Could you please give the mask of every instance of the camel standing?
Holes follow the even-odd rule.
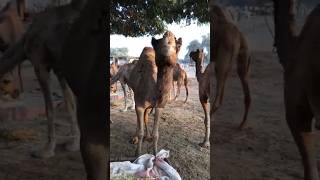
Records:
[[[116,74],[112,77],[110,82],[110,86],[113,86],[119,80],[124,94],[125,105],[124,109],[120,110],[123,112],[126,112],[128,108],[128,98],[126,88],[126,83],[127,85],[130,78],[132,70],[134,69],[138,61],[136,60],[135,60],[130,63],[125,64],[121,66]],[[131,109],[135,109],[134,93],[130,86],[129,88],[130,93],[131,91],[131,95],[133,106],[132,104]]]
[[[315,120],[315,127],[320,130],[320,86],[319,82],[320,72],[320,33],[320,5],[317,6],[310,14],[307,18],[302,30],[299,35],[295,35],[294,8],[294,1],[291,0],[274,1],[275,41],[280,62],[284,69],[284,93],[286,117],[287,122],[301,155],[304,168],[304,180],[319,180],[319,176],[318,169],[316,152],[317,152],[315,140],[316,140],[316,135],[313,131],[313,117]]]
[[[211,117],[223,102],[225,84],[229,73],[232,68],[233,62],[236,61],[237,65],[237,72],[241,82],[243,88],[244,96],[245,111],[243,116],[242,121],[239,127],[241,129],[245,127],[248,113],[251,102],[251,99],[249,87],[249,77],[250,59],[248,45],[246,40],[244,36],[234,23],[232,23],[224,13],[224,11],[218,6],[212,6],[210,13],[210,18],[214,19],[214,22],[210,24],[211,33],[210,44],[212,44],[211,57],[211,62],[214,62],[214,66],[215,71],[210,73],[215,73],[208,76],[212,77],[216,76],[216,88],[214,92],[214,79],[210,77],[210,115]],[[213,120],[212,116],[210,119]]]
[[[119,69],[119,66],[116,60],[114,63],[113,61],[110,65],[110,80],[111,82],[111,78],[116,75]],[[115,84],[110,84],[110,90],[112,93],[116,93],[117,89],[117,83],[113,83]]]
[[[159,134],[158,132],[160,115],[164,107],[168,101],[173,78],[173,68],[176,63],[178,53],[182,43],[181,37],[177,41],[172,33],[169,31],[164,34],[162,38],[158,40],[152,38],[152,44],[153,48],[149,47],[144,48],[136,65],[130,74],[128,85],[134,91],[135,107],[137,118],[137,137],[133,139],[137,142],[136,155],[138,156],[141,152],[142,142],[145,134],[144,129],[144,124],[146,129],[146,138],[150,140],[150,136],[147,124],[148,122],[148,118],[151,108],[155,107],[155,114],[152,139],[153,137],[153,152],[157,154],[157,146]]]
[[[6,51],[0,60],[0,74],[8,72],[18,64],[26,60],[26,59],[30,60],[34,67],[35,73],[38,79],[44,96],[46,108],[46,114],[48,121],[48,141],[44,148],[39,151],[34,152],[32,156],[43,158],[50,157],[54,155],[56,144],[56,139],[54,121],[54,111],[49,80],[50,78],[50,72],[52,69],[57,76],[64,95],[65,102],[71,118],[71,131],[72,137],[66,146],[66,150],[75,151],[79,149],[79,141],[80,139],[79,130],[76,123],[76,113],[75,115],[76,108],[74,103],[75,101],[72,93],[63,75],[54,67],[56,62],[61,58],[62,46],[68,35],[68,33],[73,22],[79,15],[82,8],[86,2],[86,0],[74,0],[69,4],[59,7],[52,8],[38,14],[33,19],[33,21],[21,39]]]
[[[77,104],[78,123],[80,128],[81,138],[80,147],[87,174],[87,180],[106,180],[109,175],[109,155],[107,152],[107,148],[110,142],[108,137],[110,129],[106,126],[110,124],[106,120],[106,102],[108,89],[106,87],[107,82],[106,77],[105,44],[110,40],[106,40],[105,21],[105,7],[107,7],[106,1],[102,0],[88,1],[82,1],[72,1],[76,7],[80,7],[81,11],[80,17],[76,20],[68,34],[66,40],[63,44],[62,58],[55,62],[53,67],[65,77],[72,90],[76,96]],[[80,3],[86,3],[82,9],[83,4]]]
[[[188,98],[188,85],[187,87],[188,81],[187,74],[178,63],[174,66],[173,75],[173,81],[172,86],[174,97],[173,101],[175,101],[180,94],[180,89],[182,85],[183,84],[184,84],[186,91],[186,98],[184,102],[185,104]],[[175,90],[174,85],[175,81],[177,84],[177,93]]]
[[[213,66],[207,66],[207,67],[204,72],[202,71],[204,63],[204,54],[203,49],[197,49],[196,51],[192,51],[189,55],[192,60],[195,61],[196,67],[196,76],[198,83],[199,99],[205,114],[204,125],[205,123],[205,137],[202,143],[198,145],[207,149],[210,145],[209,136],[210,138],[210,123],[209,104],[208,99],[210,95],[209,75],[209,71],[214,71]]]

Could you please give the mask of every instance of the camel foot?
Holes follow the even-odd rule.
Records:
[[[131,144],[135,144],[133,145],[138,144],[138,137],[136,136],[131,139]]]
[[[79,151],[80,149],[80,141],[78,138],[77,140],[73,140],[66,143],[65,145],[65,149],[70,152],[72,152]]]
[[[55,155],[54,148],[48,149],[50,148],[44,148],[44,149],[37,151],[32,152],[31,155],[32,157],[37,158],[43,159],[53,157]]]
[[[199,146],[202,148],[209,149],[210,145],[210,142],[201,142],[203,143],[199,143]]]

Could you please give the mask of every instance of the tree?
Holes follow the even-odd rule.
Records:
[[[210,62],[210,34],[206,34],[208,35],[204,35],[202,36],[202,40],[201,44],[202,48],[203,48],[207,51],[207,55],[205,57],[205,62],[208,63]]]
[[[194,51],[199,48],[202,48],[202,44],[197,40],[192,40],[194,41],[191,41],[187,47],[186,47],[188,51],[187,54],[186,54],[184,59],[189,59],[189,55],[191,51]]]
[[[110,56],[115,57],[119,57],[128,56],[128,48],[124,47],[122,48],[111,48],[110,51]]]
[[[114,1],[116,0],[111,0],[110,8],[110,26],[111,34],[121,34],[125,36],[130,36],[134,37],[146,35],[154,35],[159,34],[164,32],[166,28],[166,23],[169,24],[176,22],[178,23],[184,20],[190,25],[191,20],[198,20],[199,23],[205,23],[209,21],[209,17],[207,7],[207,0],[200,0],[196,1],[190,0],[156,0],[158,1],[150,0],[122,0]]]

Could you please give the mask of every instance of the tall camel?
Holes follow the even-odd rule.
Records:
[[[13,1],[8,2],[5,6],[0,12],[0,39],[1,43],[0,47],[0,51],[3,52],[8,49],[8,47],[19,40],[23,35],[25,31],[23,23],[19,16],[18,11],[17,4],[16,0],[11,0]],[[18,70],[18,74],[20,86],[20,91],[23,92],[23,84],[21,74],[21,66],[19,63],[17,70]]]
[[[301,155],[304,168],[304,180],[319,180],[319,175],[318,171],[315,141],[316,135],[313,131],[313,117],[315,120],[315,128],[320,129],[320,86],[319,82],[320,72],[320,33],[320,4],[308,16],[300,34],[296,35],[295,31],[294,12],[294,0],[284,0],[280,1],[274,0],[275,39],[275,43],[280,62],[284,69],[284,94],[286,117],[287,122]]]
[[[186,97],[184,103],[186,103],[188,98],[188,81],[187,74],[183,68],[177,63],[174,67],[173,74],[173,81],[172,86],[174,97],[173,101],[175,101],[180,94],[180,89],[182,85],[182,83],[185,87],[186,91]],[[175,81],[177,84],[177,93],[175,90],[174,85]]]
[[[152,44],[153,48],[149,47],[145,47],[141,53],[140,57],[130,75],[128,86],[131,87],[134,92],[135,106],[137,117],[137,134],[136,140],[137,144],[136,153],[137,157],[141,152],[142,142],[145,134],[144,129],[144,124],[146,128],[146,135],[149,140],[150,137],[147,124],[148,122],[148,118],[151,108],[155,108],[155,114],[152,138],[153,138],[153,152],[157,154],[157,146],[159,134],[158,132],[160,115],[164,107],[168,101],[173,78],[173,68],[176,63],[177,55],[182,44],[182,40],[180,37],[177,41],[172,32],[167,31],[160,40],[152,39]]]
[[[121,85],[124,95],[125,105],[124,109],[120,110],[123,112],[126,112],[128,108],[128,97],[126,89],[126,83],[127,85],[130,78],[132,70],[134,69],[138,61],[136,60],[135,60],[130,63],[125,64],[121,66],[116,74],[112,77],[110,82],[110,86],[114,85],[117,81],[120,81]],[[134,93],[130,86],[129,88],[130,93],[131,91],[131,95],[133,106],[132,104],[131,109],[135,109]],[[132,80],[134,80],[133,78]]]
[[[80,16],[72,26],[63,45],[61,58],[53,64],[53,68],[60,72],[66,79],[77,99],[77,106],[78,122],[81,134],[81,143],[80,141],[81,152],[87,173],[87,180],[106,180],[109,175],[109,155],[107,149],[110,142],[108,137],[109,133],[109,125],[106,114],[106,102],[108,89],[106,87],[107,82],[106,77],[106,50],[105,43],[110,41],[106,39],[105,20],[105,7],[107,7],[106,1],[102,0],[88,1],[78,1],[71,1],[82,10]],[[83,5],[80,3],[86,3],[82,9]]]
[[[18,64],[28,59],[33,64],[35,72],[40,84],[41,89],[44,95],[46,110],[46,114],[48,121],[48,141],[44,147],[44,148],[39,151],[34,152],[32,156],[43,158],[54,156],[54,152],[56,145],[56,139],[54,121],[54,111],[51,94],[51,90],[49,86],[50,73],[51,69],[57,76],[64,95],[65,102],[71,118],[71,132],[72,136],[70,142],[67,143],[66,150],[75,151],[79,149],[79,143],[80,139],[79,130],[76,123],[75,107],[73,94],[70,89],[63,75],[54,67],[56,62],[61,58],[62,45],[67,37],[71,26],[73,22],[79,15],[81,10],[86,2],[86,0],[73,0],[71,3],[66,5],[49,9],[37,15],[34,19],[22,38],[16,43],[8,49],[0,59],[0,75],[9,71]]]
[[[214,71],[214,66],[210,66],[208,65],[204,72],[202,71],[204,63],[204,54],[203,49],[197,49],[196,51],[192,51],[189,55],[192,60],[195,61],[196,67],[196,76],[198,83],[199,99],[205,114],[204,125],[205,123],[205,137],[202,143],[198,145],[205,148],[209,148],[210,144],[209,138],[210,136],[210,123],[209,104],[208,99],[210,95],[209,74],[210,71]]]
[[[251,99],[249,87],[249,75],[250,59],[248,45],[246,40],[244,36],[235,24],[230,20],[221,7],[215,5],[210,7],[210,16],[211,20],[215,19],[210,25],[210,34],[211,54],[210,65],[213,61],[215,71],[210,71],[209,77],[210,91],[210,120],[213,121],[213,115],[222,103],[223,101],[225,84],[229,73],[232,67],[235,60],[237,64],[237,72],[241,82],[244,94],[244,101],[245,109],[239,129],[245,128],[248,113],[251,102]],[[216,89],[214,89],[214,79],[214,75],[216,78]]]

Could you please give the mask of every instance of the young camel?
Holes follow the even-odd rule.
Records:
[[[126,89],[126,85],[130,79],[131,73],[132,71],[135,67],[138,61],[136,60],[135,60],[130,63],[125,64],[120,67],[118,71],[111,79],[110,84],[111,86],[115,84],[119,80],[124,94],[125,105],[124,109],[120,110],[123,112],[126,112],[128,108],[128,98]],[[129,91],[131,92],[131,96],[133,105],[132,104],[131,109],[135,109],[134,93],[130,86],[129,87]]]
[[[67,37],[68,33],[73,22],[79,15],[82,8],[86,2],[86,0],[73,0],[70,4],[53,8],[39,14],[34,18],[32,23],[21,39],[6,51],[0,60],[0,74],[8,72],[18,64],[28,59],[32,63],[42,91],[44,96],[46,108],[46,114],[48,121],[48,141],[42,150],[32,153],[33,156],[43,158],[54,156],[54,153],[56,145],[56,140],[54,120],[54,111],[49,80],[50,78],[50,71],[52,70],[57,76],[64,95],[65,102],[71,118],[71,132],[72,136],[70,141],[66,145],[66,149],[70,151],[75,151],[79,149],[79,141],[80,139],[79,130],[76,123],[76,108],[74,102],[75,102],[72,91],[70,89],[62,73],[54,68],[55,64],[53,64],[61,58],[62,45]]]
[[[223,102],[225,84],[229,73],[232,68],[233,62],[236,61],[237,65],[237,72],[241,82],[244,94],[244,99],[245,109],[241,124],[240,123],[239,129],[245,128],[248,113],[251,102],[251,99],[248,79],[249,81],[250,56],[247,42],[244,36],[234,23],[232,23],[219,6],[212,6],[211,9],[210,15],[214,22],[210,24],[211,33],[210,34],[210,44],[212,44],[211,58],[210,62],[214,62],[214,66],[215,71],[209,73],[215,73],[209,75],[210,83],[210,115],[211,117]],[[216,77],[216,88],[214,92],[214,84],[213,80],[214,74]]]
[[[184,102],[185,103],[187,102],[188,96],[188,85],[187,87],[188,82],[187,73],[181,68],[180,64],[177,63],[174,67],[173,74],[173,81],[172,86],[174,97],[173,101],[175,101],[180,94],[180,89],[182,85],[183,84],[184,84],[186,91],[186,98]],[[176,81],[177,83],[177,92],[175,91],[174,84]]]
[[[138,144],[136,150],[136,156],[140,155],[141,151],[142,142],[145,134],[144,129],[144,124],[146,128],[146,135],[149,140],[150,137],[147,124],[148,122],[148,118],[151,108],[155,108],[155,114],[152,138],[153,138],[153,152],[157,154],[157,146],[159,134],[158,132],[160,115],[164,107],[168,101],[173,78],[173,70],[175,63],[176,65],[177,54],[182,43],[182,39],[180,38],[176,40],[175,36],[169,31],[164,34],[162,39],[157,40],[152,37],[152,44],[153,48],[147,47],[144,48],[136,65],[132,71],[128,82],[128,86],[131,87],[134,92],[135,106],[137,117],[137,133],[135,138]]]
[[[205,123],[205,137],[202,143],[198,145],[207,149],[210,145],[209,139],[210,135],[210,118],[208,106],[209,104],[208,99],[210,94],[209,77],[209,71],[214,71],[213,66],[208,66],[203,73],[203,70],[202,72],[204,61],[204,54],[203,49],[197,49],[196,51],[192,51],[189,55],[192,60],[195,61],[196,67],[196,76],[198,83],[199,99],[205,114],[204,125]]]
[[[309,14],[299,36],[295,34],[294,9],[294,1],[290,0],[284,0],[282,1],[274,1],[275,33],[275,41],[280,62],[284,69],[284,92],[286,115],[287,122],[301,155],[304,168],[304,180],[320,180],[318,170],[316,151],[317,152],[315,140],[316,140],[316,135],[313,131],[313,117],[315,120],[315,127],[320,130],[320,86],[319,82],[320,72],[320,50],[320,4]]]

